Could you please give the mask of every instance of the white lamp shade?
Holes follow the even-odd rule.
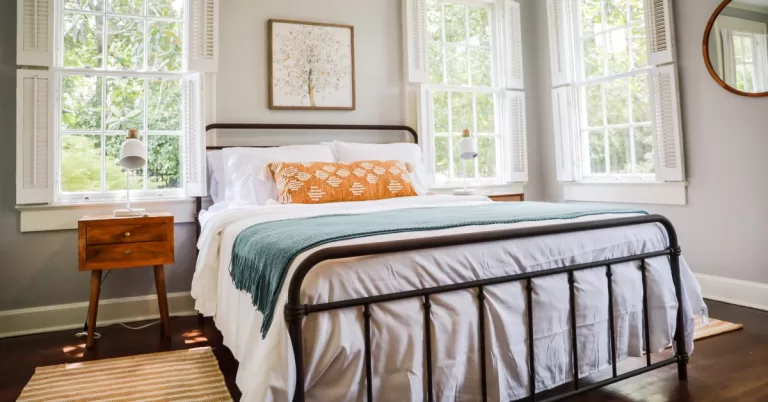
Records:
[[[475,159],[478,155],[478,148],[477,141],[476,137],[463,137],[460,142],[459,147],[460,158],[466,160]]]
[[[133,138],[128,138],[122,145],[120,151],[120,166],[127,170],[134,170],[142,168],[146,162],[146,150],[144,145],[140,140]]]

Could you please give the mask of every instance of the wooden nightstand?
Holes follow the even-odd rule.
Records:
[[[487,196],[492,200],[498,202],[519,202],[524,201],[524,196],[523,192],[518,194],[497,194]]]
[[[149,216],[131,217],[97,216],[82,218],[78,223],[79,271],[91,270],[90,300],[89,305],[87,347],[92,347],[98,308],[102,270],[154,266],[154,274],[163,335],[170,336],[164,268],[163,264],[172,264],[174,260],[174,221],[172,214],[149,214]]]

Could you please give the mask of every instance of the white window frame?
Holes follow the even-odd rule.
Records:
[[[110,191],[104,187],[107,162],[106,153],[106,136],[124,134],[124,130],[106,130],[105,115],[107,84],[107,78],[122,77],[139,78],[144,79],[143,94],[143,120],[142,127],[139,131],[139,138],[149,150],[148,132],[143,130],[147,126],[148,110],[146,99],[148,91],[148,79],[172,79],[181,81],[180,89],[182,93],[182,109],[184,102],[183,80],[187,74],[188,42],[187,28],[189,12],[186,3],[181,17],[175,18],[128,15],[110,12],[106,10],[97,12],[63,9],[62,0],[57,0],[56,27],[54,33],[55,47],[54,51],[55,63],[52,68],[54,80],[54,114],[53,119],[54,141],[54,203],[67,204],[97,202],[120,202],[126,199],[125,189]],[[61,86],[63,77],[69,75],[101,77],[101,98],[102,104],[101,129],[96,131],[80,130],[72,130],[72,134],[97,135],[102,138],[101,151],[102,155],[100,175],[101,191],[68,193],[62,190],[62,171],[61,167],[62,157],[61,139],[63,135],[68,135],[70,131],[61,129]],[[70,12],[81,15],[103,16],[102,61],[104,69],[95,69],[71,67],[64,66],[64,38],[62,34],[64,14]],[[135,19],[143,21],[144,53],[142,71],[130,70],[111,70],[107,67],[108,25],[110,17]],[[177,72],[148,71],[148,26],[150,21],[171,22],[181,23],[183,41],[181,70]],[[151,130],[151,134],[160,135],[166,134],[179,136],[181,188],[163,189],[131,189],[131,198],[137,200],[155,200],[184,198],[185,192],[186,173],[184,169],[186,156],[184,152],[187,148],[183,125],[180,117],[180,131],[163,132],[159,130]],[[146,188],[148,181],[148,162],[143,169],[143,183]],[[146,15],[148,4],[146,0],[144,6]]]
[[[218,69],[219,44],[218,39],[219,0],[185,0],[184,15],[173,20],[182,21],[185,44],[182,59],[183,72],[140,72],[80,69],[59,67],[62,63],[58,63],[63,38],[56,30],[61,24],[63,16],[62,0],[17,0],[17,86],[16,179],[16,209],[20,211],[23,231],[73,229],[80,216],[109,213],[123,196],[119,194],[76,199],[58,198],[59,131],[60,121],[58,99],[58,91],[62,74],[114,76],[140,76],[149,78],[173,78],[182,80],[182,123],[180,147],[183,190],[153,190],[145,192],[147,197],[139,197],[139,191],[131,192],[137,196],[137,205],[146,207],[149,212],[169,211],[174,214],[177,222],[194,222],[193,202],[189,197],[207,196],[204,124],[208,122],[204,112],[212,110],[213,93],[204,91],[205,79],[210,79]],[[163,17],[134,16],[146,20],[172,20]],[[92,134],[103,135],[104,129]],[[105,15],[104,11],[90,14]]]
[[[749,64],[753,66],[753,84],[758,87],[765,88],[768,84],[768,71],[764,68],[762,63],[758,63],[757,57],[768,57],[763,50],[762,54],[758,49],[760,45],[759,35],[767,39],[768,30],[765,24],[735,17],[725,16],[719,16],[716,22],[715,28],[720,46],[718,50],[724,60],[725,56],[723,52],[726,46],[723,42],[723,30],[731,31],[735,39],[735,35],[742,36],[749,36],[753,47],[752,62],[744,63],[738,63],[735,59],[734,63],[737,69],[740,64],[741,65]],[[731,85],[729,77],[725,76],[724,70],[722,73],[725,81],[730,85],[740,90],[736,85],[736,80]],[[729,44],[729,46],[735,50],[735,44]],[[744,92],[762,92],[760,90]]]
[[[408,38],[423,38],[423,48],[424,72],[417,74],[423,80],[419,88],[419,123],[424,160],[430,177],[430,187],[437,190],[453,188],[461,186],[465,183],[463,169],[455,166],[453,157],[449,157],[449,175],[453,178],[438,184],[435,179],[435,146],[436,138],[447,138],[450,151],[454,149],[454,136],[460,133],[461,129],[452,128],[451,93],[472,93],[473,109],[475,108],[476,94],[492,94],[494,99],[494,123],[495,133],[478,133],[477,128],[477,111],[473,110],[473,127],[470,128],[475,137],[491,137],[496,139],[496,178],[479,178],[479,164],[475,158],[474,169],[466,180],[473,186],[490,187],[527,182],[527,159],[526,150],[522,150],[523,160],[517,163],[517,168],[513,168],[512,158],[516,147],[525,147],[525,120],[514,122],[504,116],[508,105],[514,103],[508,99],[522,96],[522,64],[513,68],[512,63],[522,63],[519,20],[519,4],[510,0],[451,0],[452,3],[486,7],[489,11],[491,27],[490,49],[491,57],[491,86],[477,86],[424,83],[429,78],[429,40],[425,31],[422,36],[410,34],[407,26],[406,33]],[[432,96],[436,92],[448,92],[448,133],[435,133]],[[515,123],[520,127],[522,134],[518,134],[519,142],[515,145],[509,136]],[[410,6],[420,2],[423,7],[423,18],[426,19],[427,10],[425,0],[408,0]],[[447,59],[443,57],[443,75],[447,77]],[[445,56],[445,29],[442,28],[443,39],[441,43]],[[419,41],[411,40],[406,43],[407,51],[409,45]],[[406,26],[410,16],[406,10]],[[471,79],[471,65],[467,69]],[[472,45],[467,45],[468,54]],[[426,21],[422,24],[426,32]],[[513,24],[517,25],[513,28],[506,28]]]
[[[558,62],[552,64],[553,108],[557,180],[563,184],[565,200],[581,201],[655,203],[685,205],[687,200],[682,151],[682,134],[676,70],[671,0],[645,0],[645,19],[648,48],[648,66],[606,77],[584,79],[581,45],[580,12],[580,0],[547,0],[551,57]],[[636,77],[644,74],[648,75],[650,105],[649,111],[653,133],[655,173],[651,175],[633,174],[613,174],[587,175],[585,165],[590,163],[582,132],[586,130],[584,110],[583,87],[622,78]],[[618,30],[633,25],[630,20],[627,24]]]

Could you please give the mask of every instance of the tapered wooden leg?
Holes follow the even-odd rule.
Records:
[[[163,265],[156,265],[154,268],[154,272],[157,295],[163,335],[167,337],[170,335],[169,317],[166,290],[164,270]]]
[[[93,270],[91,272],[90,295],[88,317],[87,348],[90,348],[94,342],[94,333],[96,325],[101,282],[102,272],[101,270]]]

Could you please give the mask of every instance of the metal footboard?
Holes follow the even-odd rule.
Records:
[[[362,307],[364,316],[366,393],[368,402],[373,400],[373,381],[371,347],[371,305],[410,298],[421,298],[423,302],[425,330],[424,340],[426,355],[424,377],[426,381],[426,401],[434,401],[432,364],[431,295],[476,288],[478,304],[479,365],[481,372],[482,400],[487,401],[485,290],[489,286],[512,282],[524,282],[526,295],[529,380],[529,400],[536,401],[540,396],[536,391],[536,375],[533,330],[535,315],[532,299],[533,279],[552,275],[567,274],[569,291],[573,384],[573,390],[542,400],[558,401],[672,364],[677,364],[679,381],[687,380],[688,357],[685,346],[682,288],[680,269],[680,249],[675,229],[668,219],[658,214],[625,218],[493,231],[477,233],[334,247],[317,250],[300,263],[290,281],[288,300],[285,306],[285,315],[293,348],[296,371],[296,384],[294,401],[301,402],[305,400],[305,376],[303,358],[302,321],[308,315],[333,310]],[[651,223],[661,224],[666,231],[669,243],[667,248],[658,251],[534,272],[530,272],[421,289],[318,304],[302,304],[300,295],[302,284],[309,271],[320,262],[327,260],[470,244],[640,225]],[[639,260],[642,280],[644,341],[647,349],[650,342],[647,282],[645,260],[660,256],[668,256],[678,305],[674,338],[676,353],[673,357],[652,364],[651,353],[646,351],[646,366],[618,375],[613,305],[612,265]],[[610,378],[584,386],[579,383],[576,319],[575,272],[605,266],[608,303],[612,374]]]

